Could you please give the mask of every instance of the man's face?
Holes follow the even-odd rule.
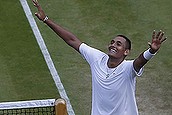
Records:
[[[108,47],[108,54],[110,57],[117,58],[123,58],[127,55],[126,52],[126,41],[123,37],[117,36],[116,38],[112,39]]]

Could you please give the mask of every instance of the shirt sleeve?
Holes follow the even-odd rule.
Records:
[[[142,74],[144,69],[142,67],[139,71],[138,73],[134,68],[133,64],[134,60],[129,60],[127,61],[126,62],[126,67],[125,65],[126,69],[127,72],[128,70],[128,74],[129,72],[131,76],[134,77],[138,76],[139,78]]]
[[[136,72],[134,68],[133,69],[134,73],[135,71],[136,76],[140,77],[143,73],[144,69],[145,68],[142,68],[138,71],[140,72]]]
[[[91,65],[91,63],[98,59],[102,54],[103,56],[103,52],[101,52],[101,51],[96,49],[89,46],[84,43],[82,43],[79,48],[79,51],[83,58]]]

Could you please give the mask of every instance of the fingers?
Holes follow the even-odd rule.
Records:
[[[162,31],[161,30],[157,33],[156,38],[157,39],[159,39],[160,35],[161,37]]]
[[[36,15],[38,19],[42,21],[44,20],[45,16],[45,14],[41,6],[39,5],[38,0],[32,0],[33,3],[36,8],[37,6],[38,11],[35,13],[35,17]]]
[[[161,43],[165,41],[167,38],[166,36],[165,38],[161,39]]]
[[[37,12],[36,11],[35,16],[39,17]]]
[[[156,31],[154,30],[152,35],[152,39],[156,38],[155,37]]]
[[[38,2],[38,0],[32,0],[34,5],[34,6],[38,8],[38,11],[41,11],[42,9]]]
[[[163,32],[160,30],[156,35],[155,29],[153,32],[152,39],[157,40],[158,40],[162,43],[163,42],[168,38],[166,37],[164,37],[164,32]]]
[[[34,6],[38,5],[37,4],[37,0],[32,0]]]
[[[39,11],[42,10],[41,6],[39,5],[38,0],[32,0],[35,7],[37,7]]]
[[[148,42],[148,46],[151,47],[151,42]]]
[[[34,5],[34,6],[38,7],[39,5],[37,0],[32,0],[32,1]]]

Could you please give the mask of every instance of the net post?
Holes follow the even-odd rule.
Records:
[[[60,99],[56,99],[54,106],[55,106],[55,115],[67,115],[66,101],[64,99],[58,98]]]

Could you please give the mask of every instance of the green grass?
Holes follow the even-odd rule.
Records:
[[[24,13],[19,1],[15,2],[17,1],[5,0],[7,1],[1,1],[0,5],[1,9],[0,14],[3,14],[0,18],[0,47],[1,45],[0,52],[0,87],[0,101],[4,101],[25,100],[33,99],[52,98],[57,98],[58,96],[58,92],[54,83],[52,79],[46,64],[35,39]]]
[[[172,13],[171,0],[166,0],[162,1],[158,0],[151,0],[147,1],[143,0],[138,1],[132,0],[120,0],[116,1],[112,0],[105,1],[105,0],[56,0],[39,0],[49,17],[78,36],[83,41],[105,52],[106,52],[109,41],[117,34],[124,34],[132,40],[132,51],[130,55],[127,59],[133,59],[148,47],[147,43],[151,38],[152,30],[163,30],[168,38],[156,56],[145,66],[145,70],[142,78],[137,78],[137,86],[136,95],[140,114],[144,115],[168,114],[172,113],[172,96],[171,98],[172,92],[172,70],[172,56],[170,46],[172,43],[171,39],[172,35],[171,29],[172,27]],[[0,53],[0,65],[2,69],[0,71],[0,77],[2,84],[0,84],[0,100],[21,100],[34,98],[35,99],[42,98],[57,97],[58,95],[57,90],[52,80],[41,53],[30,28],[20,5],[19,2],[7,0],[0,4],[1,8],[0,13],[4,15],[0,17],[1,24],[0,25],[0,42],[1,46]],[[91,76],[89,66],[81,57],[81,56],[68,46],[58,37],[44,24],[36,19],[38,25],[51,55],[66,91],[68,95],[76,115],[88,115],[91,110]],[[36,8],[34,8],[30,0],[28,1],[33,13],[36,12]],[[9,9],[6,6],[14,6]],[[43,93],[41,96],[37,95]],[[46,91],[39,90],[41,89]]]

